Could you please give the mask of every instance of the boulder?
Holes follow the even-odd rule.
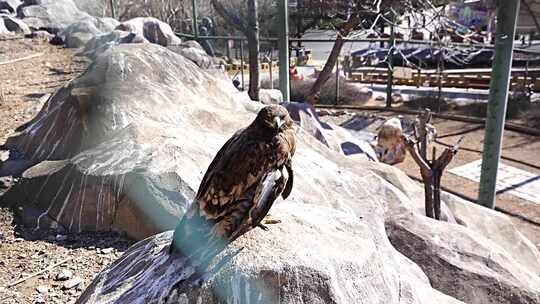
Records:
[[[179,45],[175,45],[167,46],[170,50],[183,56],[187,58],[196,64],[201,68],[206,69],[215,68],[220,65],[224,65],[226,63],[215,57],[209,56],[203,49],[197,41],[190,40],[183,43]]]
[[[114,30],[114,31],[104,34],[96,36],[89,40],[85,45],[83,50],[78,54],[84,56],[94,60],[99,55],[106,51],[113,46],[118,44],[129,43],[148,43],[148,41],[143,37],[134,33],[127,32],[118,30]]]
[[[283,96],[280,90],[276,89],[260,89],[260,94],[259,92],[260,98],[260,102],[264,104],[279,104],[283,103]]]
[[[73,23],[63,30],[56,35],[64,42],[64,45],[68,48],[78,48],[82,47],[89,41],[97,35],[102,34],[102,33],[97,27],[93,19],[89,19],[84,20]]]
[[[47,41],[51,41],[56,36],[46,31],[33,31],[31,34],[27,35],[29,38],[42,39]]]
[[[434,288],[467,303],[474,304],[507,303],[517,304],[521,303],[526,304],[540,303],[540,277],[524,265],[519,263],[512,257],[512,253],[507,252],[497,244],[477,232],[455,224],[453,226],[411,213],[406,212],[398,216],[387,219],[386,224],[389,239],[396,249],[420,266],[428,277]]]
[[[12,33],[6,28],[4,23],[3,20],[0,20],[0,35],[6,36],[8,35],[12,35]]]
[[[111,18],[98,18],[96,19],[87,19],[73,23],[59,33],[58,36],[65,46],[69,48],[79,48],[85,46],[88,42],[96,37],[105,33],[109,33],[115,29],[119,22]]]
[[[155,18],[151,17],[138,17],[121,23],[116,29],[135,33],[138,35],[142,36],[150,42],[164,46],[176,45],[180,45],[182,41],[179,37],[176,36],[171,27],[167,24]]]
[[[108,17],[105,17],[101,18],[96,18],[96,27],[103,33],[108,33],[116,29],[120,23],[119,21],[113,18]]]
[[[540,253],[535,248],[537,247],[528,239],[516,229],[509,217],[501,213],[467,201],[446,192],[442,192],[441,197],[445,204],[450,210],[458,223],[473,230],[490,239],[502,248],[517,261],[522,264],[527,266],[528,269],[538,276],[540,276]]]
[[[329,148],[336,152],[352,157],[376,161],[377,157],[374,150],[367,141],[358,140],[352,136],[349,132],[342,128],[322,121],[319,118],[314,107],[307,103],[286,103],[285,105],[289,112],[292,119],[299,123],[300,127]]]
[[[0,10],[5,10],[12,14],[16,12],[18,7],[22,4],[22,1],[18,0],[0,0]]]
[[[27,35],[31,34],[30,28],[21,20],[13,17],[7,16],[4,16],[0,17],[3,21],[5,26],[8,31],[15,33]]]
[[[19,7],[17,16],[22,19],[32,30],[45,30],[51,33],[55,34],[65,29],[73,23],[89,19],[93,22],[95,22],[95,18],[86,13],[79,10],[72,0],[56,0],[52,1],[48,0],[26,1]]]
[[[242,251],[210,282],[181,296],[177,295],[173,287],[185,270],[184,260],[170,257],[167,252],[172,233],[166,232],[147,239],[131,247],[120,259],[100,273],[76,303],[205,303],[209,304],[228,303],[422,303],[462,303],[431,288],[427,279],[415,266],[405,259],[395,259],[400,267],[395,269],[391,258],[379,250],[367,222],[351,214],[319,206],[292,203],[278,205],[271,212],[282,221],[279,225],[270,225],[268,232],[257,229],[250,232],[228,248],[225,254],[231,254],[243,247]]]
[[[219,108],[234,88],[223,84],[229,82],[223,73],[214,91],[208,91],[208,87],[216,86],[216,78],[211,78],[186,58],[159,46],[125,44],[114,47],[99,56],[84,76],[71,82],[51,97],[36,118],[20,130],[20,134],[6,141],[6,148],[11,149],[28,144],[24,151],[28,161],[36,165],[22,175],[24,180],[16,191],[10,191],[16,201],[22,196],[35,204],[26,205],[27,209],[36,209],[37,218],[26,220],[36,226],[44,225],[41,219],[50,218],[69,231],[121,230],[136,238],[140,238],[173,228],[198,186],[198,182],[204,172],[199,167],[200,159],[183,162],[196,154],[209,161],[214,151],[200,152],[198,147],[210,144],[206,141],[214,137],[213,150],[219,148],[221,136],[203,133],[185,146],[177,121],[193,123],[188,129],[199,129],[199,123],[207,114],[206,110],[179,112],[178,101],[197,104],[200,95],[183,95],[191,90],[206,91],[205,102]],[[95,166],[103,160],[103,154],[116,157],[115,165]],[[52,145],[38,143],[34,133],[51,140],[60,142]],[[161,113],[149,114],[156,108],[167,108],[170,115]],[[178,178],[178,170],[189,170],[189,178]],[[127,92],[136,93],[140,98],[123,98]],[[147,218],[151,209],[157,210],[152,220]],[[232,122],[235,105],[229,101]],[[32,191],[39,185],[44,186],[43,191]],[[127,146],[138,147],[130,151],[125,150]],[[64,121],[65,125],[56,123],[58,118]],[[125,105],[116,102],[124,99]],[[125,55],[130,58],[127,64]]]
[[[295,173],[294,189],[286,201],[278,200],[269,213],[282,221],[267,232],[255,229],[236,241],[225,254],[242,247],[246,248],[202,288],[191,289],[183,303],[217,303],[220,296],[232,303],[247,303],[254,295],[268,298],[271,303],[277,293],[282,303],[461,303],[453,298],[470,300],[471,290],[465,287],[470,280],[479,290],[479,301],[501,299],[511,303],[529,303],[536,296],[539,277],[527,261],[539,254],[535,247],[519,246],[520,250],[529,250],[515,258],[509,248],[498,244],[499,239],[481,235],[474,226],[458,225],[449,208],[442,204],[444,222],[435,222],[424,217],[422,188],[396,168],[344,153],[340,140],[351,134],[338,126],[318,122],[314,109],[302,104],[286,104],[296,122],[298,145],[293,161]],[[28,222],[37,227],[56,227],[70,231],[118,230],[138,239],[174,228],[193,197],[208,165],[217,151],[234,132],[250,123],[263,105],[249,100],[247,94],[237,92],[225,74],[202,69],[186,58],[156,44],[124,44],[113,46],[98,56],[83,75],[67,84],[53,95],[34,119],[18,129],[3,147],[18,152],[32,165],[3,197],[5,204],[21,210]],[[160,296],[176,296],[169,288],[190,271],[182,259],[171,258],[164,252],[171,235],[167,232],[142,241],[99,275],[79,303],[100,303],[115,298],[136,303],[160,303]],[[301,122],[318,124],[317,128],[326,144]],[[514,298],[504,297],[501,290]]]

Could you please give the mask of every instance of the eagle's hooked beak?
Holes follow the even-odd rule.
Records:
[[[280,117],[276,116],[273,121],[274,121],[274,128],[277,130],[279,130],[284,123],[285,122],[281,120]]]

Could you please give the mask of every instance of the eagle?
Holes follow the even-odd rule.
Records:
[[[207,169],[194,200],[175,230],[169,250],[171,254],[178,253],[191,259],[203,270],[213,258],[223,250],[227,245],[253,228],[258,227],[268,230],[261,222],[267,214],[275,200],[281,195],[285,199],[290,195],[293,185],[292,158],[296,150],[295,133],[292,120],[286,108],[280,105],[270,105],[261,109],[252,124],[236,132],[221,148]]]

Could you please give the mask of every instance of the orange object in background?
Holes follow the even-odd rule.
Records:
[[[291,65],[289,69],[292,80],[303,80],[304,78],[302,74],[299,74],[299,73],[296,66],[295,65]]]

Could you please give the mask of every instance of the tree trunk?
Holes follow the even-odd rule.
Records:
[[[248,94],[252,100],[259,100],[260,79],[259,52],[259,32],[258,9],[258,0],[247,0],[247,6],[248,10],[247,15],[247,24],[243,23],[239,16],[230,10],[227,10],[223,4],[218,0],[212,0],[212,4],[214,8],[223,18],[246,36],[248,41],[249,65],[250,76]]]
[[[259,53],[259,39],[256,39],[253,37],[248,36],[248,42],[249,64],[249,85],[248,94],[251,100],[259,101],[260,76],[259,74],[260,70]]]
[[[338,34],[331,52],[326,62],[324,67],[319,76],[312,87],[306,99],[308,103],[314,104],[318,102],[319,94],[323,86],[328,80],[332,75],[332,71],[337,62],[339,56],[345,42],[344,37],[348,36],[354,29],[359,24],[360,20],[358,16],[354,15],[355,16],[351,16],[341,28]]]
[[[335,66],[344,44],[343,36],[338,35],[331,52],[326,62],[324,67],[319,76],[312,87],[306,99],[309,103],[314,104],[318,102],[318,96],[324,84],[329,80],[332,75],[333,68]]]
[[[258,5],[256,0],[248,0],[248,26],[246,35],[248,40],[249,62],[249,86],[248,93],[249,97],[253,100],[259,101],[260,77],[259,48],[260,48],[259,37]]]

